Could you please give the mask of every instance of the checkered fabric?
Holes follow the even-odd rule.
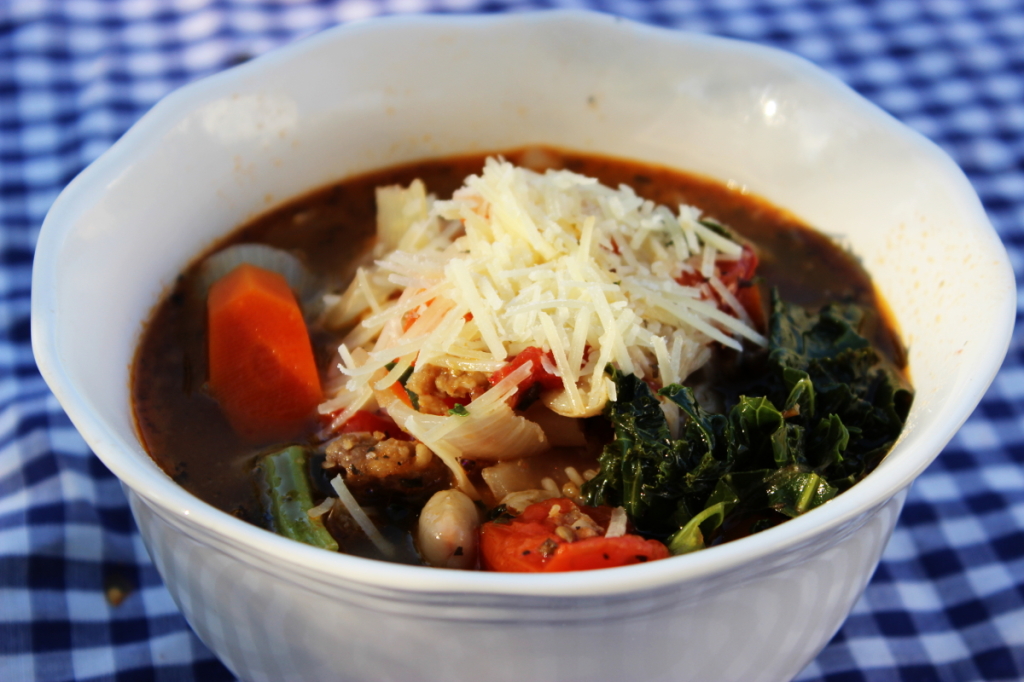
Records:
[[[654,24],[745,39],[786,49],[807,57],[943,147],[966,171],[1009,250],[1016,273],[1024,269],[1024,0],[552,0],[344,0],[340,2],[81,0],[8,0],[0,11],[0,680],[227,680],[232,676],[195,637],[169,597],[143,547],[120,486],[79,437],[37,372],[29,342],[30,273],[35,240],[45,212],[61,189],[164,94],[191,81],[333,24],[373,15],[408,12],[504,12],[555,7],[586,7]],[[1024,332],[1017,330],[1001,372],[976,413],[914,487],[880,567],[849,619],[827,648],[800,675],[799,680],[955,681],[1024,679]]]

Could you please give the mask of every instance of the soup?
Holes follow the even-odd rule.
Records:
[[[667,168],[549,149],[530,149],[417,163],[349,179],[302,197],[247,224],[182,274],[147,326],[134,363],[132,393],[138,430],[150,455],[177,483],[221,510],[301,541],[375,558],[460,568],[530,571],[589,569],[659,559],[743,537],[824,504],[871,471],[899,435],[911,398],[902,346],[868,277],[854,257],[789,214],[737,189]],[[305,374],[291,370],[261,397],[250,387],[274,376],[230,331],[251,304],[292,306],[289,341],[275,331],[277,347],[309,347]]]

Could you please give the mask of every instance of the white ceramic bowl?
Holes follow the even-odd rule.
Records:
[[[400,17],[337,28],[182,89],[160,103],[62,193],[46,219],[36,252],[31,326],[38,365],[51,388],[94,451],[123,482],[147,546],[169,590],[198,634],[238,676],[248,680],[517,680],[784,680],[796,674],[833,636],[869,579],[898,517],[908,487],[974,409],[1005,355],[1014,316],[1015,288],[1005,252],[964,175],[940,150],[804,60],[765,47],[642,26],[599,14],[559,12],[496,17]],[[437,155],[511,148],[534,142],[666,164],[742,185],[837,237],[860,257],[889,302],[907,343],[917,395],[901,442],[877,470],[847,493],[799,518],[746,539],[687,556],[620,569],[556,575],[466,573],[387,564],[322,551],[283,539],[223,514],[180,489],[149,458],[137,440],[129,405],[129,365],[145,319],[178,272],[199,252],[243,221],[300,192],[361,171]]]

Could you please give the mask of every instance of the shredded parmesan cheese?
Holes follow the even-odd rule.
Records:
[[[335,504],[336,498],[328,497],[322,502],[306,511],[310,519],[319,519],[330,511]]]
[[[612,511],[609,523],[604,537],[612,538],[624,536],[627,530],[627,522],[628,518],[624,507],[615,507]]]
[[[378,550],[387,557],[392,559],[396,554],[396,549],[379,531],[348,489],[340,473],[331,480],[331,485],[338,494],[338,499]]]
[[[378,261],[358,273],[347,293],[325,297],[326,319],[359,321],[339,349],[339,392],[355,394],[351,399],[330,395],[322,413],[364,404],[368,390],[383,390],[411,367],[416,371],[428,364],[469,371],[494,372],[527,347],[538,347],[549,354],[544,369],[562,380],[562,389],[544,399],[549,408],[571,417],[597,414],[614,395],[614,386],[603,373],[607,365],[667,384],[683,381],[709,358],[711,343],[739,349],[743,339],[762,346],[766,341],[752,326],[748,315],[718,277],[719,267],[737,262],[744,247],[701,222],[699,210],[681,205],[677,213],[639,197],[628,187],[612,188],[566,170],[539,174],[493,157],[446,202],[426,195],[421,183],[377,193],[387,207],[378,213]],[[463,453],[435,445],[443,429],[405,421],[414,436],[430,435],[428,445],[454,469]]]

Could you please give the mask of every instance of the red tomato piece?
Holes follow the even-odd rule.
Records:
[[[514,520],[507,523],[488,522],[482,525],[480,539],[481,561],[484,570],[503,572],[543,572],[546,560],[540,548],[548,541],[557,545],[560,540],[549,528],[539,523],[520,522]]]
[[[544,369],[543,359],[546,355],[551,365],[555,364],[550,350],[546,353],[540,347],[528,347],[518,354],[507,364],[489,377],[489,382],[492,387],[514,371],[528,362],[532,362],[531,373],[529,377],[519,384],[519,390],[513,399],[516,404],[524,393],[538,383],[543,390],[556,390],[563,387],[562,378]]]
[[[761,330],[765,329],[765,315],[762,303],[760,289],[751,282],[755,274],[759,262],[756,254],[750,246],[744,245],[740,258],[729,268],[723,271],[721,279],[728,289],[735,294],[738,300],[747,312],[753,322],[755,327]]]
[[[743,245],[740,257],[734,261],[718,261],[719,279],[728,290],[735,295],[740,303],[750,316],[756,328],[763,330],[765,326],[765,318],[759,288],[751,283],[759,263],[756,253],[749,245]],[[684,272],[676,280],[680,285],[698,287],[706,281],[704,277],[698,273]],[[723,303],[718,295],[713,293],[714,298],[722,310],[731,314],[732,310]]]
[[[611,512],[608,508],[580,507],[567,498],[556,498],[529,506],[518,516],[507,522],[487,522],[481,527],[481,543],[482,565],[487,570],[509,572],[555,572],[615,567],[665,558],[669,556],[668,550],[662,543],[630,534],[613,538],[598,536],[569,542],[556,533],[557,523],[551,516],[551,509],[557,504],[562,512],[578,509],[599,523],[606,524]]]
[[[698,287],[706,281],[704,277],[699,272],[682,272],[676,280],[680,285],[690,287]]]
[[[666,558],[670,553],[665,545],[655,540],[648,540],[636,535],[625,535],[616,538],[595,537],[561,545],[545,566],[545,572],[557,572],[579,570],[587,570],[628,565]]]
[[[390,438],[401,440],[411,440],[410,436],[402,431],[394,421],[386,416],[363,410],[359,410],[341,428],[341,433],[370,432],[378,431],[385,434]]]
[[[721,270],[720,281],[732,290],[734,285],[739,283],[748,282],[752,279],[756,271],[758,264],[758,259],[756,254],[751,247],[743,244],[741,256],[735,261],[731,263]]]
[[[764,309],[760,288],[754,284],[750,284],[746,286],[740,286],[736,293],[737,299],[750,316],[754,326],[758,330],[763,332],[766,328],[766,315]]]

